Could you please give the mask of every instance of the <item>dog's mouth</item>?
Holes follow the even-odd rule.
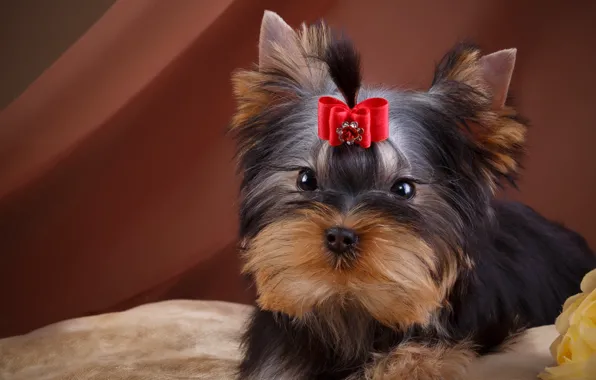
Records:
[[[332,253],[328,254],[328,258],[329,264],[333,269],[340,271],[347,271],[354,268],[358,259],[360,255],[360,250],[354,249],[339,256]]]
[[[437,281],[438,266],[440,262],[432,248],[410,228],[382,215],[360,211],[347,215],[340,215],[316,210],[302,215],[291,215],[268,225],[258,234],[245,243],[243,273],[250,273],[257,287],[259,306],[264,309],[283,313],[299,319],[320,308],[324,305],[334,305],[343,309],[349,300],[354,300],[376,320],[386,325],[395,325],[426,322],[431,312],[441,305],[451,280],[447,274],[452,272],[450,268],[443,268],[441,278]]]

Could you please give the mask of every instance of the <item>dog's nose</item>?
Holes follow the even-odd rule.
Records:
[[[326,232],[326,243],[329,250],[337,254],[342,254],[347,252],[353,249],[358,242],[358,237],[356,233],[352,230],[347,228],[341,227],[331,227]]]

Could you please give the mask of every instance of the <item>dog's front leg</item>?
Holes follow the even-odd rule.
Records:
[[[308,375],[311,368],[307,355],[297,347],[294,334],[290,333],[292,326],[283,318],[276,318],[272,312],[264,311],[255,309],[242,339],[243,358],[239,370],[239,380],[312,380]]]
[[[378,356],[366,370],[364,378],[370,380],[464,380],[468,366],[476,355],[474,351],[470,349],[470,345],[465,343],[454,345],[440,344],[402,343],[388,354]]]

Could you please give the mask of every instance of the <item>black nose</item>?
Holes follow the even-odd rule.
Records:
[[[329,250],[337,254],[342,254],[347,252],[353,249],[358,242],[358,237],[354,231],[350,229],[342,227],[331,227],[326,232],[326,243]]]

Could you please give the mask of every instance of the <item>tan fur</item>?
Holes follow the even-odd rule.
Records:
[[[241,70],[234,73],[232,79],[237,105],[237,111],[232,120],[231,127],[237,128],[254,116],[262,112],[265,108],[296,94],[281,88],[264,85],[275,81],[275,77],[272,72],[282,73],[295,83],[302,91],[314,91],[322,85],[326,77],[326,67],[320,60],[309,58],[321,56],[329,42],[330,36],[330,29],[325,25],[307,26],[303,24],[301,28],[290,41],[291,46],[282,46],[274,42],[271,43],[266,67],[255,68],[251,70]]]
[[[475,49],[469,49],[458,56],[456,64],[451,67],[450,71],[446,73],[446,79],[452,80],[468,84],[473,87],[483,90],[486,90],[484,81],[483,81],[481,73],[477,64],[478,61],[481,56],[479,51]]]
[[[427,346],[414,343],[408,343],[399,346],[389,354],[378,357],[365,372],[364,379],[369,380],[464,380],[469,366],[476,356],[472,350],[470,344],[461,344],[454,346],[441,345]]]
[[[237,111],[233,116],[231,124],[235,127],[240,125],[255,115],[259,114],[264,108],[268,106],[272,96],[270,93],[262,90],[262,85],[267,80],[267,76],[256,71],[245,71],[237,71],[232,77],[233,89],[234,95],[237,100]]]
[[[432,249],[406,227],[378,215],[356,210],[345,216],[338,214],[322,205],[319,210],[306,212],[300,216],[278,221],[265,228],[250,244],[244,255],[245,262],[244,271],[253,273],[256,281],[260,307],[267,310],[280,311],[300,319],[315,309],[330,307],[342,309],[342,305],[358,305],[380,322],[390,326],[405,327],[415,323],[426,325],[430,323],[433,312],[443,305],[447,293],[455,280],[456,267],[455,260],[443,268],[444,278],[438,285],[431,276],[438,271],[438,261]],[[333,256],[324,247],[324,230],[335,225],[343,225],[356,231],[360,237],[358,257],[352,262],[339,266]]]
[[[507,94],[494,94],[492,88],[484,77],[483,68],[479,61],[482,58],[478,49],[468,49],[459,56],[455,65],[445,74],[445,79],[462,83],[470,86],[476,90],[478,97],[475,101],[480,104],[484,103],[487,105],[484,111],[475,116],[475,120],[471,120],[468,125],[472,127],[474,137],[480,146],[492,155],[491,163],[492,169],[504,175],[515,174],[518,170],[517,156],[521,151],[526,138],[527,126],[515,118],[519,115],[515,109],[506,105],[502,105],[500,100],[490,106],[488,102],[492,101],[493,97],[503,98]],[[487,171],[486,175],[491,182],[495,181],[494,175]],[[483,127],[477,128],[475,122],[480,123]],[[500,87],[508,89],[508,85]]]

